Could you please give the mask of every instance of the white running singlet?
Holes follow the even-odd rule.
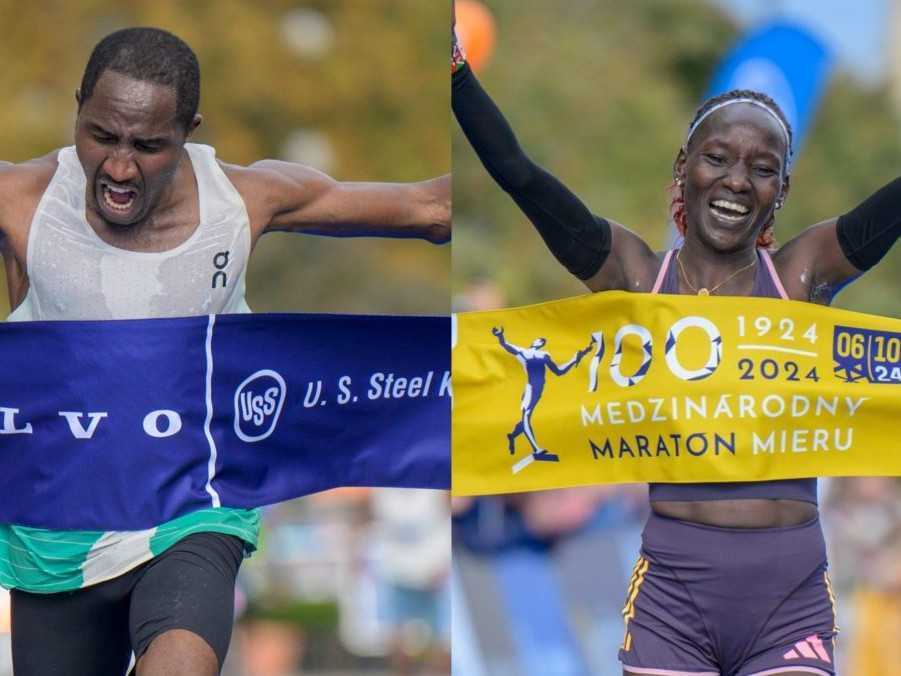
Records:
[[[148,253],[124,250],[105,243],[88,224],[85,215],[86,178],[73,146],[61,149],[58,155],[58,167],[39,204],[32,221],[27,246],[28,292],[23,302],[10,314],[8,321],[126,319],[251,312],[245,301],[245,272],[251,248],[250,224],[244,202],[217,162],[213,147],[186,143],[197,184],[200,220],[196,230],[181,244],[168,251]],[[0,583],[5,587],[47,593],[72,590],[116,577],[155,556],[193,532],[213,531],[234,535],[244,540],[249,550],[255,548],[259,527],[258,510],[220,509],[203,509],[150,529],[139,531],[58,531],[0,524]]]

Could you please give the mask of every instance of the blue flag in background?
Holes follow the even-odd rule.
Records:
[[[717,95],[732,89],[751,89],[764,92],[773,98],[783,110],[793,128],[793,150],[796,158],[802,140],[812,120],[817,106],[826,86],[833,61],[827,46],[801,25],[772,21],[748,33],[725,57],[715,72],[705,98]]]
[[[100,322],[29,322],[0,324],[0,522],[60,529],[133,530],[148,528],[196,509],[214,506],[255,507],[338,486],[387,486],[449,489],[450,479],[450,318],[396,317],[262,314]]]

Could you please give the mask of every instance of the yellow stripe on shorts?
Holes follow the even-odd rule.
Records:
[[[634,604],[640,589],[642,583],[649,568],[649,561],[640,556],[633,570],[629,585],[627,592],[627,599],[624,607],[622,613],[624,617],[625,633],[622,648],[627,653],[631,648],[632,638],[628,627],[630,620],[634,617],[635,611]]]
[[[840,630],[837,624],[837,603],[836,598],[828,572],[824,572],[824,579],[827,591],[832,608],[833,616],[833,630],[835,634],[838,634]]]

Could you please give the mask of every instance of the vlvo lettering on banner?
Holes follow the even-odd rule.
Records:
[[[338,486],[386,486],[449,489],[450,381],[449,318],[304,315],[227,315],[194,318],[95,322],[24,322],[0,326],[0,361],[5,375],[0,386],[0,460],[7,469],[0,475],[0,522],[60,529],[139,530],[209,506],[255,507]]]
[[[93,439],[102,419],[109,418],[109,412],[58,411],[58,415],[65,419],[73,439],[80,440]],[[156,410],[150,412],[143,417],[142,426],[144,433],[150,437],[161,438],[174,435],[180,431],[182,424],[181,417],[178,412],[170,410]],[[19,428],[14,417],[21,412],[16,408],[0,407],[3,414],[3,424],[0,428],[0,435],[19,434],[33,434],[34,428],[30,422],[25,423]],[[163,425],[158,424],[160,420],[164,421]],[[85,424],[85,417],[89,421]]]
[[[454,491],[460,494],[507,492],[603,482],[656,481],[744,481],[826,475],[901,474],[901,459],[890,450],[889,425],[901,412],[901,398],[891,385],[901,368],[901,321],[774,299],[699,298],[609,292],[523,308],[459,315],[453,359],[455,387],[453,446]]]

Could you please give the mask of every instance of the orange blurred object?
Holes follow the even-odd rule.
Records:
[[[0,589],[0,634],[11,632],[11,617],[10,613],[11,607],[11,599],[8,591],[4,589]]]
[[[321,502],[327,502],[331,501],[338,502],[361,502],[368,498],[371,489],[367,487],[341,487],[313,494],[309,498]]]
[[[480,2],[476,0],[456,0],[456,32],[466,54],[467,61],[472,69],[477,72],[489,61],[494,49],[496,37],[496,27],[494,18],[490,11]]]

